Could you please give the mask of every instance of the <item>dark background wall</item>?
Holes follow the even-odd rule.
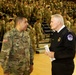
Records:
[[[68,1],[72,1],[76,2],[76,0],[66,0]]]

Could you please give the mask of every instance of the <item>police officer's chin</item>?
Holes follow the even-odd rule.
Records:
[[[54,32],[57,30],[54,29],[50,29]]]
[[[53,28],[50,29],[53,31],[55,31],[55,29]]]

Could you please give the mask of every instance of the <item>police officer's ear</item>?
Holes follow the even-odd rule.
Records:
[[[61,22],[59,20],[58,24],[61,25]]]
[[[57,23],[58,25],[62,25],[61,21],[58,20]]]

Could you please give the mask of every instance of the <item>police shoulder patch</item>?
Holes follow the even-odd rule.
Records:
[[[68,40],[71,41],[73,40],[73,35],[72,34],[68,34],[67,37]]]

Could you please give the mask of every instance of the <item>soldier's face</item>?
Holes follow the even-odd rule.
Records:
[[[59,22],[58,22],[57,18],[51,18],[51,20],[50,25],[52,30],[57,30]]]
[[[25,17],[21,23],[21,30],[26,30],[28,25],[28,22],[26,18]]]

